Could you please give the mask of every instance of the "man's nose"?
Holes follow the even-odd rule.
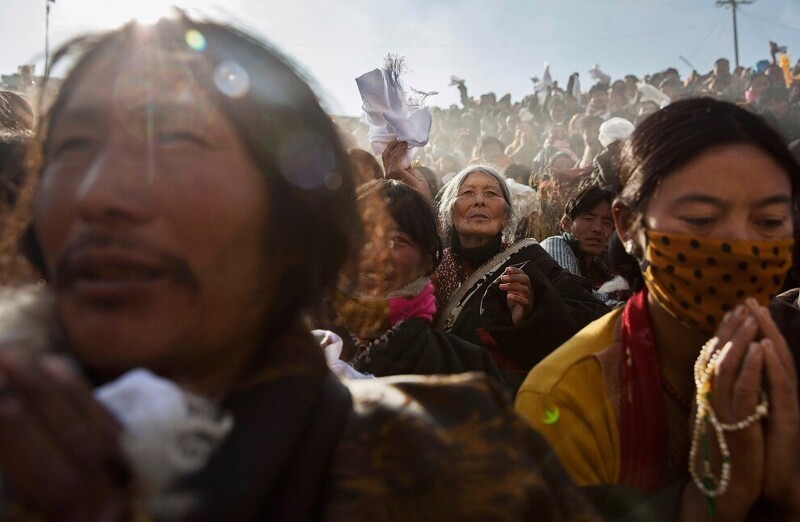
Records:
[[[80,215],[88,221],[101,221],[107,225],[115,221],[140,222],[148,220],[152,216],[153,206],[151,195],[152,187],[155,182],[155,169],[153,163],[153,155],[143,148],[128,149],[113,143],[106,147],[93,158],[77,188],[76,199]]]

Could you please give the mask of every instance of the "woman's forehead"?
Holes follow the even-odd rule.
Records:
[[[474,171],[466,176],[461,186],[464,187],[468,186],[486,188],[484,187],[500,188],[498,181],[495,177],[483,171]]]
[[[689,194],[701,194],[720,200],[760,200],[778,194],[790,195],[791,191],[790,174],[769,155],[757,147],[739,144],[715,147],[698,156],[673,172],[660,182],[652,200],[679,200]]]

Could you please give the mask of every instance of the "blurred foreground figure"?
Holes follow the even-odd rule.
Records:
[[[25,243],[30,260],[39,267],[55,298],[55,316],[64,339],[36,355],[15,345],[0,353],[5,389],[0,399],[0,468],[10,507],[47,520],[124,520],[147,515],[157,519],[222,520],[534,520],[588,520],[592,515],[542,439],[515,417],[502,396],[482,375],[342,382],[328,371],[321,351],[299,320],[304,309],[329,288],[356,241],[359,228],[351,168],[330,118],[322,111],[311,90],[279,56],[259,42],[232,29],[179,16],[150,26],[130,25],[100,37],[76,40],[55,56],[56,62],[78,50],[77,61],[38,131],[42,160],[32,222]],[[129,430],[96,401],[91,390],[139,367],[180,385],[180,391],[213,403],[230,422],[205,461],[178,469],[175,478],[143,498],[135,465],[120,448]],[[202,433],[190,431],[175,441],[165,437],[160,445],[184,455],[208,445]],[[135,388],[125,399],[138,402]]]

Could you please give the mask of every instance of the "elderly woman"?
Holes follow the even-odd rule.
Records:
[[[0,467],[7,516],[40,520],[101,521],[142,519],[235,520],[529,519],[531,513],[558,520],[586,520],[589,511],[539,436],[513,416],[492,383],[477,375],[428,380],[420,378],[342,382],[330,373],[303,320],[305,312],[332,285],[357,239],[359,226],[351,167],[330,117],[323,111],[310,88],[274,50],[233,28],[177,16],[148,27],[133,23],[111,33],[74,42],[53,59],[56,64],[72,50],[80,51],[38,133],[39,183],[26,242],[28,254],[54,295],[55,308],[43,328],[57,326],[61,334],[48,349],[63,354],[28,353],[18,338],[0,350]],[[168,398],[143,399],[140,386],[127,391],[114,411],[97,401],[97,388],[139,368],[166,380],[180,412],[221,424],[213,439],[156,411]],[[136,424],[125,422],[133,407]]]
[[[609,310],[591,294],[591,285],[564,270],[531,238],[512,245],[508,241],[514,229],[514,217],[509,190],[503,177],[490,166],[470,166],[459,173],[442,191],[439,209],[443,238],[448,245],[433,278],[440,312],[438,328],[487,347],[509,382],[516,388],[533,365],[587,324]]]
[[[800,342],[800,312],[774,298],[791,264],[800,171],[779,135],[757,116],[732,104],[703,98],[676,102],[642,122],[624,149],[621,170],[629,181],[613,206],[616,228],[626,250],[642,270],[633,287],[642,289],[621,308],[590,325],[534,368],[518,394],[516,408],[551,441],[557,454],[579,485],[621,485],[661,506],[653,510],[667,520],[800,520],[800,408],[798,404],[797,365]]]
[[[433,209],[423,195],[407,184],[393,180],[380,180],[363,185],[358,192],[358,205],[366,233],[365,244],[357,257],[357,267],[344,271],[333,301],[338,323],[332,328],[343,338],[341,360],[352,365],[355,370],[378,377],[405,374],[451,374],[478,370],[492,376],[502,385],[504,380],[486,349],[447,333],[433,330],[431,324],[436,313],[435,296],[429,278],[442,258],[442,246]],[[342,376],[353,376],[346,367],[336,363],[331,369],[345,371]]]

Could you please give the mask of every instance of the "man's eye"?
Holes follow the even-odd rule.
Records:
[[[92,145],[92,140],[86,137],[81,137],[77,136],[75,137],[70,137],[57,142],[53,150],[53,155],[60,155],[69,152],[84,150],[88,148]]]
[[[202,146],[206,146],[207,144],[206,140],[196,134],[186,131],[165,131],[157,133],[156,137],[156,144],[160,146],[174,146],[184,144]]]

